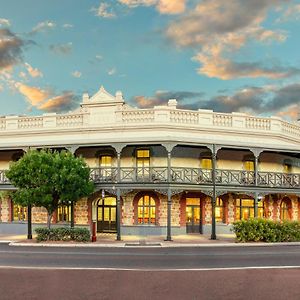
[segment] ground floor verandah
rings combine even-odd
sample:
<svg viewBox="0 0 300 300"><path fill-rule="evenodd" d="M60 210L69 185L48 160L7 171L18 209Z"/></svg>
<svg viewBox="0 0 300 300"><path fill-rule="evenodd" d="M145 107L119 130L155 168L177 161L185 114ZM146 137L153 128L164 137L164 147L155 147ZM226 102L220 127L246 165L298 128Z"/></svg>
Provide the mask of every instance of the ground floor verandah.
<svg viewBox="0 0 300 300"><path fill-rule="evenodd" d="M230 234L233 222L237 220L258 217L274 220L300 220L300 201L298 196L294 194L265 194L256 201L253 196L242 193L224 193L218 197L215 206L216 234ZM168 196L160 191L150 190L133 190L120 196L120 236L166 236L168 232ZM191 234L210 234L212 229L212 198L202 191L197 192L185 191L171 196L170 225L170 231L173 236ZM74 213L75 225L92 228L94 222L97 233L116 233L118 228L117 197L114 193L104 190L95 193L89 197L79 200L75 206ZM16 205L7 197L0 202L0 233L26 233L26 209ZM70 209L66 207L60 207L53 217L52 222L55 226L68 225L70 220ZM47 215L45 209L35 207L32 212L32 219L35 227L46 223Z"/></svg>

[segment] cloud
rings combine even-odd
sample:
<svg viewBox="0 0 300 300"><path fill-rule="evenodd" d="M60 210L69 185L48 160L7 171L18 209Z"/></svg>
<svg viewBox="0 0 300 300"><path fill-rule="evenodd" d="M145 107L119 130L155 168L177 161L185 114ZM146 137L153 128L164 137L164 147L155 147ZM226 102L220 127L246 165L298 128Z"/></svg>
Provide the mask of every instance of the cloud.
<svg viewBox="0 0 300 300"><path fill-rule="evenodd" d="M107 74L111 76L116 74L117 71L115 67L114 67L108 71Z"/></svg>
<svg viewBox="0 0 300 300"><path fill-rule="evenodd" d="M222 91L219 95L208 98L206 98L204 94L199 92L181 91L157 91L154 96L148 97L142 96L142 95L133 97L131 101L139 107L142 108L150 108L157 105L166 105L169 99L174 99L178 100L178 107L186 109L211 109L217 112L223 112L227 113L236 112L243 112L258 115L276 115L293 120L297 119L300 108L300 83L294 83L280 87L273 85L266 85L261 87L247 86L237 90L230 94L226 91Z"/></svg>
<svg viewBox="0 0 300 300"><path fill-rule="evenodd" d="M73 28L74 26L72 24L66 23L65 24L64 23L62 27L66 29Z"/></svg>
<svg viewBox="0 0 300 300"><path fill-rule="evenodd" d="M300 19L300 4L292 4L288 6L287 7L284 11L282 15L275 21L278 23L290 21L296 20L296 21Z"/></svg>
<svg viewBox="0 0 300 300"><path fill-rule="evenodd" d="M15 65L21 62L22 60L22 48L25 44L23 40L18 37L8 29L0 29L0 73L9 70Z"/></svg>
<svg viewBox="0 0 300 300"><path fill-rule="evenodd" d="M43 77L43 74L39 69L35 68L34 68L28 63L23 64L25 65L26 69L30 75L30 76L34 78L39 77Z"/></svg>
<svg viewBox="0 0 300 300"><path fill-rule="evenodd" d="M202 53L198 53L193 59L201 63L202 64L198 71L199 74L203 74L209 77L214 77L225 80L237 78L248 77L250 78L265 77L272 79L286 78L300 74L300 69L293 67L285 67L278 65L264 66L264 62L238 62L223 58L217 55L207 55Z"/></svg>
<svg viewBox="0 0 300 300"><path fill-rule="evenodd" d="M41 32L46 32L55 28L56 26L56 24L52 21L46 20L48 21L44 21L39 23L34 27L33 28L31 32L29 33L31 34L35 34Z"/></svg>
<svg viewBox="0 0 300 300"><path fill-rule="evenodd" d="M26 99L32 107L48 112L64 112L74 108L78 105L79 99L73 92L69 91L64 91L61 95L55 96L53 91L49 89L43 89L39 87L30 86L20 82L15 82L14 86Z"/></svg>
<svg viewBox="0 0 300 300"><path fill-rule="evenodd" d="M102 60L103 58L103 56L98 54L97 56L96 54L95 58L98 60Z"/></svg>
<svg viewBox="0 0 300 300"><path fill-rule="evenodd" d="M39 104L38 109L48 112L65 112L75 108L78 104L79 98L72 93L74 92L66 91L60 95L49 99L40 105Z"/></svg>
<svg viewBox="0 0 300 300"><path fill-rule="evenodd" d="M95 7L90 10L96 14L94 15L102 18L112 18L116 17L116 14L110 9L110 5L107 3L101 2L97 8L95 8Z"/></svg>
<svg viewBox="0 0 300 300"><path fill-rule="evenodd" d="M79 71L75 71L71 73L72 76L76 78L80 78L82 75L83 74Z"/></svg>
<svg viewBox="0 0 300 300"><path fill-rule="evenodd" d="M136 0L117 0L122 4L129 6L127 7L133 8L139 6L155 6L157 11L162 14L179 14L184 12L186 8L186 4L187 0Z"/></svg>
<svg viewBox="0 0 300 300"><path fill-rule="evenodd" d="M298 104L295 104L288 106L286 109L277 113L277 116L287 119L292 120L298 120L300 115L300 105Z"/></svg>
<svg viewBox="0 0 300 300"><path fill-rule="evenodd" d="M20 93L25 97L32 106L37 106L39 105L49 97L50 97L51 93L49 90L45 90L38 87L34 87L26 85L20 82L16 82L15 85L15 86Z"/></svg>
<svg viewBox="0 0 300 300"><path fill-rule="evenodd" d="M64 44L50 45L49 48L51 51L57 54L64 55L69 55L72 51L72 46L73 46L72 42L71 42Z"/></svg>
<svg viewBox="0 0 300 300"><path fill-rule="evenodd" d="M168 100L171 99L175 99L181 102L181 106L183 106L185 101L189 101L188 100L202 97L204 94L199 92L179 91L157 91L154 96L150 97L141 96L137 96L133 97L132 101L138 106L141 108L149 108L158 105L166 105Z"/></svg>
<svg viewBox="0 0 300 300"><path fill-rule="evenodd" d="M9 20L4 18L0 18L0 28L2 26L9 27L11 25Z"/></svg>
<svg viewBox="0 0 300 300"><path fill-rule="evenodd" d="M263 25L269 11L279 6L283 2L279 0L253 0L249 1L237 0L232 1L214 0L204 0L193 9L182 15L178 19L171 22L165 30L165 34L168 39L179 47L186 47L195 48L198 52L193 59L201 64L198 73L211 77L223 79L228 79L244 77L264 77L275 79L298 75L300 69L272 65L268 66L268 64L261 66L261 62L234 61L238 51L250 42L262 44L267 44L273 42L284 42L287 37L287 33L282 30L272 30L264 28Z"/></svg>

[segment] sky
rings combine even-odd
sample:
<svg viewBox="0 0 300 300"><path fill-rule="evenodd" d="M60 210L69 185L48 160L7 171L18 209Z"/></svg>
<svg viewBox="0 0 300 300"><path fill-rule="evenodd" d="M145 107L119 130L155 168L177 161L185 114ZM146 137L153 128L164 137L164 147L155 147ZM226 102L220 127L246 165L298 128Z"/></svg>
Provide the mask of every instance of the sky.
<svg viewBox="0 0 300 300"><path fill-rule="evenodd" d="M168 99L176 98L181 109L210 109L220 112L242 112L260 116L278 116L291 121L297 120L300 101L300 0L102 0L9 0L0 0L0 115L39 115L45 113L63 113L74 110L79 107L84 92L94 95L102 85L112 94L121 89L126 102L135 107L146 108L167 103Z"/></svg>

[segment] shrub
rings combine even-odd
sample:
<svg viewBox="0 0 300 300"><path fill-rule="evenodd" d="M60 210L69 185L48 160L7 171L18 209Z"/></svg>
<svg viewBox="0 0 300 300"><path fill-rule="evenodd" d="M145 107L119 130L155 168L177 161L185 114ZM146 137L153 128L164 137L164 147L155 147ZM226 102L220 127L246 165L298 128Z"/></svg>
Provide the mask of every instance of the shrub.
<svg viewBox="0 0 300 300"><path fill-rule="evenodd" d="M300 241L300 223L295 221L291 222L286 221L284 222L278 222L270 220L260 219L251 219L245 220L237 221L233 223L233 230L236 235L236 240L239 242L289 242Z"/></svg>
<svg viewBox="0 0 300 300"><path fill-rule="evenodd" d="M45 241L71 241L84 242L88 242L90 239L90 233L88 229L86 228L69 228L65 227L53 228L50 229L42 227L44 228L36 228L35 231L37 234L37 240L38 242Z"/></svg>

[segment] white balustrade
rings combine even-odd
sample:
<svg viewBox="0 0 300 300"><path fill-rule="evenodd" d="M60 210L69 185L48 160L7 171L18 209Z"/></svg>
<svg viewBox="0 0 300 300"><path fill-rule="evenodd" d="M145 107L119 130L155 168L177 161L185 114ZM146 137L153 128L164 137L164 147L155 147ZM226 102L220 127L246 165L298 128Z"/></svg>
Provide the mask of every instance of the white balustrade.
<svg viewBox="0 0 300 300"><path fill-rule="evenodd" d="M43 126L43 117L19 117L18 120L18 127L19 129L38 128L42 128Z"/></svg>
<svg viewBox="0 0 300 300"><path fill-rule="evenodd" d="M83 115L81 114L68 114L64 115L57 115L56 120L57 127L71 127L75 126L75 127L83 125Z"/></svg>

